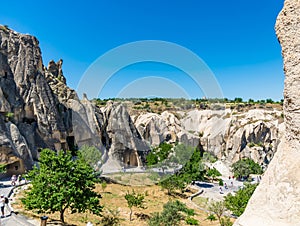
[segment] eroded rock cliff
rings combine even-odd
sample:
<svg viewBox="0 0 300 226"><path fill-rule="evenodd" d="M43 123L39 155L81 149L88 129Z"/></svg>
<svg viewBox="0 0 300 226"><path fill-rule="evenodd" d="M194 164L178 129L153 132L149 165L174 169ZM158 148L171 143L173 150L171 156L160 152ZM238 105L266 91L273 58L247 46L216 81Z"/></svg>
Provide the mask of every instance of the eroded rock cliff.
<svg viewBox="0 0 300 226"><path fill-rule="evenodd" d="M263 166L267 166L273 157L277 149L278 144L281 138L284 127L282 121L282 116L280 111L276 110L268 110L256 109L241 113L234 110L227 109L225 110L193 110L186 112L177 112L177 117L173 114L166 111L161 114L149 113L142 114L135 118L135 124L140 133L143 137L151 146L155 146L162 142L180 142L190 146L198 147L213 154L221 160L227 161L228 165L244 157L252 158Z"/></svg>
<svg viewBox="0 0 300 226"><path fill-rule="evenodd" d="M284 95L285 135L281 142L273 159L264 175L260 184L252 196L244 213L235 224L239 226L252 226L256 225L273 226L295 226L300 225L300 166L299 162L300 156L300 100L300 57L299 53L300 39L300 1L292 0L286 0L284 6L277 19L276 26L276 32L280 43L282 47L282 53L284 61L285 82Z"/></svg>

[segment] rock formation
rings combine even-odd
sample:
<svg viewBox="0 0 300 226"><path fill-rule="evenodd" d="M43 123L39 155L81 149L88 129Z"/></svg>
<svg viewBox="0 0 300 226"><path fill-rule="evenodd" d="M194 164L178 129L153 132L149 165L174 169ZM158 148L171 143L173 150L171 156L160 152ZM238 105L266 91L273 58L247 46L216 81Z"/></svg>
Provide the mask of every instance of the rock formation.
<svg viewBox="0 0 300 226"><path fill-rule="evenodd" d="M164 112L161 115L152 113L140 114L135 120L135 125L144 139L148 141L150 146L155 146L164 141L169 142L180 142L190 146L199 147L206 151L210 152L220 159L226 161L228 165L244 157L252 158L263 166L267 166L272 159L282 135L283 128L281 112L276 110L264 110L258 109L250 110L244 113L239 113L233 110L228 109L224 110L192 110L180 115L177 111L179 119L177 118L172 113Z"/></svg>
<svg viewBox="0 0 300 226"><path fill-rule="evenodd" d="M299 176L300 166L299 162L300 156L300 131L300 96L299 92L300 86L300 72L299 68L300 62L299 48L300 44L300 2L293 0L286 0L283 8L278 17L276 24L276 32L280 43L282 47L282 53L284 61L285 81L284 96L285 136L278 148L278 150L264 175L260 184L252 196L244 213L237 221L234 225L243 226L261 225L268 226L295 226L300 225L300 174Z"/></svg>
<svg viewBox="0 0 300 226"><path fill-rule="evenodd" d="M243 157L250 157L265 166L269 163L276 151L281 135L281 112L274 110L253 110L243 113L228 109L218 108L218 110L190 110L171 112L165 111L160 114L152 113L139 113L131 117L124 104L109 101L106 106L101 108L97 106L85 96L81 100L75 91L67 86L65 77L62 69L63 61L50 61L47 67L43 66L38 40L34 36L20 34L0 25L0 152L0 162L10 165L13 173L21 173L20 169L30 168L39 157L39 151L43 148L50 148L54 150L67 149L73 150L85 144L95 146L102 152L104 164L103 169L109 171L122 166L141 166L146 153L150 150L150 146L156 146L163 142L180 142L190 146L199 147L212 153L220 159L225 160L228 164Z"/></svg>
<svg viewBox="0 0 300 226"><path fill-rule="evenodd" d="M44 148L50 148L54 150L67 149L73 149L84 144L97 146L103 153L105 162L108 156L119 161L119 168L121 163L137 166L141 165L142 152L149 149L147 145L136 130L124 106L112 103L103 111L90 102L87 98L79 99L75 91L68 87L62 69L63 60L56 62L50 61L48 67L43 66L38 40L34 36L20 34L0 25L0 147L0 163L8 165L10 173L18 174L31 167L39 156L38 151Z"/></svg>

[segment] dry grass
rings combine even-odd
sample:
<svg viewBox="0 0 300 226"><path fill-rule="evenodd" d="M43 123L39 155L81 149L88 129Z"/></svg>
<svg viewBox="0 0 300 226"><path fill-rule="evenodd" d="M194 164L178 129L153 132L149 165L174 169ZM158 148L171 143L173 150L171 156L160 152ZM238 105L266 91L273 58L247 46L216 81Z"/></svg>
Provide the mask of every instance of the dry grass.
<svg viewBox="0 0 300 226"><path fill-rule="evenodd" d="M137 192L146 194L145 201L146 209L133 209L134 213L141 213L145 214L150 216L152 212L157 212L162 211L163 205L172 199L177 199L187 204L188 207L195 209L196 216L194 218L198 220L201 226L213 226L219 224L216 222L210 222L206 219L208 215L206 212L196 209L194 204L189 201L183 196L178 196L174 197L166 195L165 191L162 191L160 187L155 185L149 186L128 186L117 184L108 184L107 188L103 191L100 184L96 186L96 191L102 195L101 204L104 205L104 210L108 208L119 211L119 217L123 219L120 224L126 226L133 225L142 226L147 225L147 221L138 219L136 215L133 213L133 219L130 223L129 218L129 208L127 207L127 203L124 197L127 191L132 191L133 189ZM97 216L93 215L89 213L79 214L70 214L70 212L66 212L65 216L65 220L68 224L67 225L85 226L88 221L92 222L95 225L102 225L98 222L100 222L101 218ZM25 211L20 199L24 195L24 191L20 191L17 195L16 193L15 201L13 205L14 209L24 215L39 219L40 215L37 214L31 211ZM59 224L55 224L59 222L59 212L54 214L47 214L49 218L48 222L52 223L46 225L61 225ZM183 194L187 197L196 191L193 191Z"/></svg>

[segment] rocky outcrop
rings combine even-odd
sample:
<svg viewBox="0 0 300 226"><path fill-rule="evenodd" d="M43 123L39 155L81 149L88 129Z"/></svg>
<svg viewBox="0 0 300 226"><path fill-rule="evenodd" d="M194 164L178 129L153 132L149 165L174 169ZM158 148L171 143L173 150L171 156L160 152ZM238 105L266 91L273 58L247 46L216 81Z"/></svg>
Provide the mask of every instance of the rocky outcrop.
<svg viewBox="0 0 300 226"><path fill-rule="evenodd" d="M74 150L84 144L96 146L103 152L103 160L107 161L108 157L117 161L119 166L123 164L135 166L141 166L143 152L149 148L135 128L125 107L119 104L110 103L105 109L100 109L85 97L81 101L77 96L76 92L68 87L62 69L63 60L56 62L50 61L47 68L43 66L38 40L34 36L20 34L0 25L0 149L0 157L1 163L8 164L13 161L15 165L16 157L20 159L20 167L25 161L25 167L30 168L39 156L38 151L43 148L50 148L54 150L67 149Z"/></svg>
<svg viewBox="0 0 300 226"><path fill-rule="evenodd" d="M300 166L299 162L300 156L300 110L300 96L299 92L300 86L300 68L299 70L300 60L299 50L300 42L300 2L293 0L286 0L283 9L279 15L276 24L276 32L280 43L282 47L282 53L284 60L285 81L284 96L285 136L278 148L278 150L264 175L260 184L252 196L244 213L237 221L234 225L243 226L261 225L268 226L295 226L300 225L300 175L299 177Z"/></svg>
<svg viewBox="0 0 300 226"><path fill-rule="evenodd" d="M8 150L6 158L9 158L11 154L18 156L24 161L27 167L31 166L38 157L38 149L48 147L55 148L55 143L60 143L59 139L65 136L65 128L57 108L58 103L44 76L41 54L38 44L38 40L34 36L20 34L1 26L0 31L0 106L2 123L2 134L7 138L9 142L3 141L1 147L3 149Z"/></svg>
<svg viewBox="0 0 300 226"><path fill-rule="evenodd" d="M183 113L178 112L176 118L173 113L163 112L161 115L152 113L140 114L135 120L135 125L144 139L148 141L151 146L155 146L162 142L180 142L190 146L198 147L213 154L221 160L227 161L228 165L244 157L252 158L263 166L267 166L273 157L277 149L278 144L282 136L283 126L281 112L276 110L264 110L256 109L243 113L239 113L233 110L227 109L225 110L193 110Z"/></svg>

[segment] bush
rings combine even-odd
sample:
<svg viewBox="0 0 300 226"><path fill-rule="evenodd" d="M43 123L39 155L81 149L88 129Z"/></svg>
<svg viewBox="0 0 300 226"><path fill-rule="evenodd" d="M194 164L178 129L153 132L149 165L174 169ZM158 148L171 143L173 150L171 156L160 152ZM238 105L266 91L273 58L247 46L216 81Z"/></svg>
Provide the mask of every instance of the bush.
<svg viewBox="0 0 300 226"><path fill-rule="evenodd" d="M224 184L223 180L221 179L219 179L219 186L223 186Z"/></svg>
<svg viewBox="0 0 300 226"><path fill-rule="evenodd" d="M198 220L197 220L193 218L187 217L189 218L186 218L185 222L187 223L185 224L192 225L199 225L199 224Z"/></svg>
<svg viewBox="0 0 300 226"><path fill-rule="evenodd" d="M221 217L220 225L223 226L232 226L233 224L230 220L230 218L226 216L222 218Z"/></svg>
<svg viewBox="0 0 300 226"><path fill-rule="evenodd" d="M217 220L214 214L210 214L207 218L208 221L209 219L212 223L212 221L216 221Z"/></svg>
<svg viewBox="0 0 300 226"><path fill-rule="evenodd" d="M148 222L148 226L156 226L160 225L167 226L176 226L181 225L181 221L186 219L190 217L185 217L186 214L191 213L190 209L187 208L185 204L177 200L174 201L170 201L166 203L163 207L163 211L160 213L156 212L152 214L152 216Z"/></svg>

